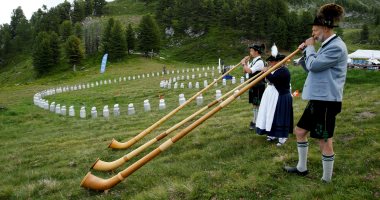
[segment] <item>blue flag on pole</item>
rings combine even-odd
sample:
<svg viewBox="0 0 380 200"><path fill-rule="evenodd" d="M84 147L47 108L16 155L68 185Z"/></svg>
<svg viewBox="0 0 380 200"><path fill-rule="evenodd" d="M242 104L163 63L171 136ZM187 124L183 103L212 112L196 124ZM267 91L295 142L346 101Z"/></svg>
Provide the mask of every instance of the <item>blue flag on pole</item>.
<svg viewBox="0 0 380 200"><path fill-rule="evenodd" d="M100 73L104 73L105 71L106 65L108 54L105 54L103 57L101 65Z"/></svg>

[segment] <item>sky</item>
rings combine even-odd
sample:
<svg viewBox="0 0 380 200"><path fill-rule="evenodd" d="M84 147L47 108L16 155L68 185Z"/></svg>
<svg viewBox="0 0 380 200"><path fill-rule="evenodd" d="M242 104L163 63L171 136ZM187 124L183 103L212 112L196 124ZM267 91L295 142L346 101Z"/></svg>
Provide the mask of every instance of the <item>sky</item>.
<svg viewBox="0 0 380 200"><path fill-rule="evenodd" d="M14 9L16 9L20 5L28 21L34 12L36 11L44 5L46 5L48 9L57 5L64 2L64 0L3 0L1 1L2 5L0 7L0 24L8 23L9 24L11 20L11 16ZM70 3L74 1L72 0L68 0Z"/></svg>
<svg viewBox="0 0 380 200"><path fill-rule="evenodd" d="M48 9L57 5L64 2L64 0L3 0L1 1L0 10L0 24L8 23L9 24L11 20L11 16L14 9L16 9L20 5L27 19L30 20L32 14L44 5L46 5ZM72 3L74 1L72 0L68 0L68 2ZM108 3L111 0L107 0Z"/></svg>

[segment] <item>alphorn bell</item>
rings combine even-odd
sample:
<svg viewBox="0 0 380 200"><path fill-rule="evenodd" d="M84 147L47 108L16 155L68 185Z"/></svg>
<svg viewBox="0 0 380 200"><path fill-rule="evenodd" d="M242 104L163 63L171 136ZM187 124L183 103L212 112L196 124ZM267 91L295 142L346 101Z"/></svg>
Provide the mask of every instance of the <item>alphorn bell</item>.
<svg viewBox="0 0 380 200"><path fill-rule="evenodd" d="M134 172L167 149L173 144L178 141L199 125L219 111L228 105L245 92L250 88L266 77L267 75L278 68L284 63L291 58L301 50L299 48L292 53L286 57L281 61L269 69L256 79L244 87L239 92L235 93L225 100L223 101L216 107L207 113L187 127L182 130L173 137L169 139L163 143L157 148L152 151L137 161L127 168L120 172L116 175L108 179L103 179L96 176L88 172L81 182L82 187L94 190L101 190L101 191L110 189L133 173Z"/></svg>
<svg viewBox="0 0 380 200"><path fill-rule="evenodd" d="M138 155L144 150L148 147L161 140L174 131L184 124L191 120L201 113L210 108L216 104L221 100L225 98L231 94L256 78L264 72L261 72L247 80L243 83L228 92L218 99L213 101L199 110L194 113L180 122L163 132L154 138L150 140L136 149L120 158L114 161L110 162L103 161L98 158L92 166L91 168L98 171L110 171L115 169L119 167L134 157Z"/></svg>
<svg viewBox="0 0 380 200"><path fill-rule="evenodd" d="M110 148L117 149L126 149L133 145L134 144L144 137L171 117L185 106L195 99L198 96L210 88L218 81L228 74L233 70L241 64L239 63L226 72L217 79L212 82L211 84L204 88L186 101L175 109L173 110L165 116L149 127L128 141L123 143L124 142L119 142L113 138L111 142L108 147Z"/></svg>

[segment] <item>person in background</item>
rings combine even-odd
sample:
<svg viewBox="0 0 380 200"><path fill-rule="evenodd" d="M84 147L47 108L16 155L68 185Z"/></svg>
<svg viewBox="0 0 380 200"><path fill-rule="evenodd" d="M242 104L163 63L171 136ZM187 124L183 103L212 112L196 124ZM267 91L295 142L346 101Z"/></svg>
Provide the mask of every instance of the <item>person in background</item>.
<svg viewBox="0 0 380 200"><path fill-rule="evenodd" d="M242 66L243 64L243 72L248 74L250 78L256 75L261 72L261 70L265 67L264 62L261 57L261 55L264 51L265 50L265 46L264 44L260 45L255 44L250 46L249 47L249 54L251 55L244 57L241 61ZM249 94L249 103L253 105L253 116L252 120L249 125L250 130L255 130L256 128L256 119L258 114L258 110L261 100L263 94L265 89L265 83L264 81L260 81L260 82L251 88L250 87ZM253 58L252 62L249 62L250 58Z"/></svg>
<svg viewBox="0 0 380 200"><path fill-rule="evenodd" d="M304 176L308 174L307 162L308 146L307 134L310 132L310 137L318 139L322 156L323 174L321 180L325 182L331 182L335 155L333 149L333 137L336 117L341 111L343 95L343 90L346 78L347 70L347 49L343 40L334 33L333 28L337 27L344 14L344 8L336 4L332 3L321 6L312 25L312 36L298 47L304 50L304 62L301 63L308 74L303 89L302 98L309 101L294 131L297 138L298 162L296 167L285 166L285 171L289 173L293 173ZM316 41L321 42L320 50L316 51L314 45Z"/></svg>
<svg viewBox="0 0 380 200"><path fill-rule="evenodd" d="M289 133L292 133L293 127L293 112L292 97L290 89L290 84L291 76L289 71L284 64L277 69L273 71L265 77L268 83L262 98L262 102L259 109L256 126L257 128L256 133L260 135L267 134L267 141L273 141L278 138L277 146L281 146L286 142ZM265 67L263 70L264 72L275 65L286 57L285 55L281 55L277 50L275 44L272 48L272 55L266 60L269 64L269 67Z"/></svg>

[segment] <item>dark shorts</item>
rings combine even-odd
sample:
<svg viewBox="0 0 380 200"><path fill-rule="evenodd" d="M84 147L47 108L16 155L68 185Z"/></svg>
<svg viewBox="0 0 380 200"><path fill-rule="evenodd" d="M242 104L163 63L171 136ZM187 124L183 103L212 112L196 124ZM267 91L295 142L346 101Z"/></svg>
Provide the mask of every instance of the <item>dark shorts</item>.
<svg viewBox="0 0 380 200"><path fill-rule="evenodd" d="M250 87L249 94L249 103L256 105L260 105L260 102L263 94L265 90L265 84L261 84L254 86L251 88Z"/></svg>
<svg viewBox="0 0 380 200"><path fill-rule="evenodd" d="M336 115L341 112L342 102L319 101L315 100L310 100L307 105L302 116L297 124L297 126L306 130L310 131L310 137L315 138L321 139L325 139L333 137L334 129L335 127Z"/></svg>

